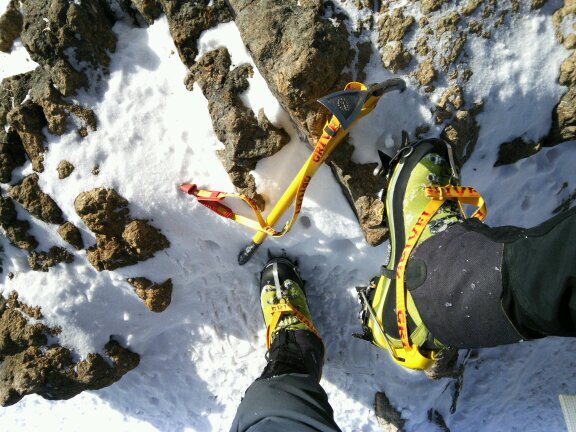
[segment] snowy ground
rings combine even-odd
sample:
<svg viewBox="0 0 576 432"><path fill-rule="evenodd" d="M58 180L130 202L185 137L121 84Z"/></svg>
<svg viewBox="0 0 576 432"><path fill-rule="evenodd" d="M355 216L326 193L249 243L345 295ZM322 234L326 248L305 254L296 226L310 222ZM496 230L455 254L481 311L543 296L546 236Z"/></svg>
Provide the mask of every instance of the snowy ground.
<svg viewBox="0 0 576 432"><path fill-rule="evenodd" d="M110 79L101 88L80 94L76 101L95 110L99 128L82 141L74 131L61 137L51 136L39 185L62 207L66 218L81 227L86 245L95 240L73 210L74 197L92 187L112 187L129 200L133 217L152 219L173 245L144 263L110 272L96 272L81 253L72 265L59 265L46 274L29 271L24 253L10 246L2 236L5 273L0 278L4 294L16 289L24 302L41 306L48 323L64 327L58 342L73 349L79 357L101 350L112 334L142 356L140 366L115 385L97 392L87 392L69 401L49 402L33 395L0 412L1 431L46 430L192 431L227 430L243 392L264 367L264 336L255 281L266 256L264 246L248 265L237 267L236 257L253 233L214 215L179 192L178 184L190 180L211 189L234 190L213 151L221 147L213 132L205 98L197 87L189 93L182 84L186 72L170 38L164 17L147 29L136 29L120 23L114 27L120 41L112 58ZM378 431L373 409L374 392L384 391L406 419L408 431L435 430L425 416L430 407L440 411L452 431L557 431L565 428L557 394L576 394L576 340L555 339L485 350L468 362L456 414L449 414L453 384L449 381L429 382L420 373L404 371L390 361L387 354L350 335L359 330L354 286L366 283L387 260L388 244L373 249L366 245L351 210L327 167L321 168L308 189L300 221L286 237L277 241L267 240L267 247L299 257L303 278L307 280L312 314L328 349L322 384L328 393L339 425L346 431ZM482 127L477 149L464 169L465 184L479 188L488 200L491 225L512 224L530 226L548 218L567 192L558 193L564 181L575 186L576 144L572 142L542 152L513 166L493 168L498 144L520 134L532 139L547 133L550 112L563 91L556 83L559 65L567 54L555 41L547 9L521 21L519 34L497 35L498 47L483 41L474 46L474 78L467 91L487 101L485 113L478 117ZM411 130L429 117L429 106L410 82L404 95L387 94L370 118L363 120L352 135L360 149L357 160L375 158L377 142L388 142L404 128ZM295 137L280 153L259 163L255 174L262 193L273 204L310 151ZM125 280L131 276L144 276L156 281L174 280L173 304L162 314L149 313ZM297 137L289 121L256 72L244 101L255 110L263 106L270 119ZM251 61L232 22L205 33L199 43L202 53L221 44L230 48L234 64ZM30 67L21 45L11 56L0 54L0 79ZM61 242L54 227L32 219L20 208L19 216L30 220L43 249ZM389 78L375 55L369 67L367 83ZM77 168L65 181L57 178L56 166L64 158ZM12 281L4 276L9 270L16 274ZM90 174L95 165L101 170L98 176ZM28 164L18 175L32 172ZM303 217L310 219L310 226L300 223Z"/></svg>

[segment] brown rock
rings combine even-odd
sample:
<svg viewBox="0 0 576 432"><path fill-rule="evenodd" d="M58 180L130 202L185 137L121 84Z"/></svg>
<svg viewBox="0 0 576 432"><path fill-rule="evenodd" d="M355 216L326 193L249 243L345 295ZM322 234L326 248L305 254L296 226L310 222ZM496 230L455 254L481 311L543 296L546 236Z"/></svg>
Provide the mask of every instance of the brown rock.
<svg viewBox="0 0 576 432"><path fill-rule="evenodd" d="M154 20L158 18L162 13L162 9L160 3L156 0L131 0L132 4L138 11L146 21L149 25L153 24Z"/></svg>
<svg viewBox="0 0 576 432"><path fill-rule="evenodd" d="M115 369L113 372L114 378L114 382L120 379L124 374L138 366L140 358L139 355L122 346L119 342L112 339L104 346L106 355L109 356Z"/></svg>
<svg viewBox="0 0 576 432"><path fill-rule="evenodd" d="M245 106L238 95L248 88L248 77L252 76L253 72L250 65L241 65L231 70L231 59L228 52L224 47L210 52L203 56L190 70L188 81L188 89L192 80L197 81L209 102L209 109L215 134L226 148L218 154L236 187L246 192L248 196L253 197L256 203L263 206L265 200L256 193L255 184L250 171L254 169L258 160L272 155L282 148L290 139L285 131L272 125L261 109L256 119L252 110Z"/></svg>
<svg viewBox="0 0 576 432"><path fill-rule="evenodd" d="M30 226L28 221L18 220L14 203L11 199L0 195L0 225L4 230L6 236L15 247L26 250L32 250L37 247L38 243L34 237L28 233Z"/></svg>
<svg viewBox="0 0 576 432"><path fill-rule="evenodd" d="M168 307L171 301L172 285L171 278L160 284L156 284L145 278L140 277L138 278L132 278L127 280L134 288L138 297L144 301L144 303L148 309L154 312L162 312Z"/></svg>
<svg viewBox="0 0 576 432"><path fill-rule="evenodd" d="M522 159L533 155L542 149L541 143L526 142L521 138L517 138L511 141L500 144L497 160L494 165L495 167L503 165L512 164Z"/></svg>
<svg viewBox="0 0 576 432"><path fill-rule="evenodd" d="M507 14L507 11L502 11L494 23L494 27L497 28L505 24L505 18Z"/></svg>
<svg viewBox="0 0 576 432"><path fill-rule="evenodd" d="M450 44L448 45L446 50L443 54L440 59L440 63L443 68L447 69L449 65L454 64L460 55L462 51L467 40L467 37L465 33L461 33L455 37L450 39Z"/></svg>
<svg viewBox="0 0 576 432"><path fill-rule="evenodd" d="M468 23L468 29L470 33L475 34L482 34L484 30L480 22L475 20L470 20Z"/></svg>
<svg viewBox="0 0 576 432"><path fill-rule="evenodd" d="M5 229L14 221L17 219L17 213L13 201L9 198L0 195L0 226Z"/></svg>
<svg viewBox="0 0 576 432"><path fill-rule="evenodd" d="M84 390L101 388L115 382L125 373L138 364L138 355L123 348L116 342L111 342L105 346L107 354L112 360L111 367L97 354L90 354L87 359L77 364L73 362L70 351L57 345L47 346L47 335L55 335L60 333L60 329L48 327L41 323L30 323L25 314L38 320L43 318L39 308L26 305L20 302L16 293L12 293L7 300L0 296L0 405L7 406L14 404L26 395L36 393L47 399L68 399Z"/></svg>
<svg viewBox="0 0 576 432"><path fill-rule="evenodd" d="M355 0L355 4L358 9L361 10L364 8L369 8L367 9L373 10L374 8L374 0Z"/></svg>
<svg viewBox="0 0 576 432"><path fill-rule="evenodd" d="M430 49L428 45L428 39L426 36L422 36L417 39L417 40L415 48L416 53L423 57L428 55L430 53Z"/></svg>
<svg viewBox="0 0 576 432"><path fill-rule="evenodd" d="M576 52L573 52L570 56L563 61L560 67L560 71L559 84L570 87L576 85Z"/></svg>
<svg viewBox="0 0 576 432"><path fill-rule="evenodd" d="M447 2L449 0L423 0L420 2L420 6L422 14L427 15L432 12L436 11L441 8L443 4Z"/></svg>
<svg viewBox="0 0 576 432"><path fill-rule="evenodd" d="M520 8L520 0L511 0L512 8L511 6L512 12L516 13L519 12Z"/></svg>
<svg viewBox="0 0 576 432"><path fill-rule="evenodd" d="M479 130L479 126L474 117L482 110L482 105L478 104L472 109L467 111L461 110L456 112L455 119L448 124L441 133L441 137L454 146L457 157L462 164L470 157L478 138Z"/></svg>
<svg viewBox="0 0 576 432"><path fill-rule="evenodd" d="M442 109L446 109L449 104L458 110L462 108L464 104L462 88L458 85L452 85L442 94L437 105Z"/></svg>
<svg viewBox="0 0 576 432"><path fill-rule="evenodd" d="M382 62L384 66L392 72L395 73L400 70L406 68L410 63L412 56L404 46L400 43L396 42L385 46L382 52Z"/></svg>
<svg viewBox="0 0 576 432"><path fill-rule="evenodd" d="M115 190L111 189L96 188L78 195L74 202L75 211L90 230L97 234L121 237L123 230L129 219L128 201L119 195Z"/></svg>
<svg viewBox="0 0 576 432"><path fill-rule="evenodd" d="M67 349L54 344L47 346L47 335L57 335L61 329L50 328L40 323L31 324L22 312L32 313L36 319L42 319L39 309L24 305L17 300L17 295L12 295L6 300L0 296L0 406L8 406L14 404L27 395L35 393L46 399L55 400L68 399L85 390L95 390L109 385L119 380L124 374L138 365L139 359L138 355L122 347L115 341L110 341L104 348L111 361L111 366L98 354L89 354L87 358L77 363L73 362L71 352Z"/></svg>
<svg viewBox="0 0 576 432"><path fill-rule="evenodd" d="M59 92L66 96L74 95L78 88L88 86L87 72L91 71L106 71L110 61L109 54L115 51L116 37L112 30L113 18L108 12L108 7L103 1L79 2L70 2L66 0L28 0L22 3L24 22L21 38L32 59L37 62L50 73L50 78Z"/></svg>
<svg viewBox="0 0 576 432"><path fill-rule="evenodd" d="M532 0L531 5L531 9L533 10L542 8L545 4L546 4L547 0Z"/></svg>
<svg viewBox="0 0 576 432"><path fill-rule="evenodd" d="M138 256L131 251L129 247L121 238L113 237L108 237L97 233L96 238L96 245L87 249L87 257L89 261L98 271L107 270L111 271L121 267L133 265L138 262Z"/></svg>
<svg viewBox="0 0 576 432"><path fill-rule="evenodd" d="M8 133L0 132L0 164L2 178L9 179L13 168L24 163L24 152L32 162L33 169L38 172L43 172L43 157L46 139L42 129L47 126L49 133L60 134L65 133L68 119L70 112L80 119L86 129L96 130L96 120L94 114L91 110L67 102L56 89L50 77L50 69L38 68L33 71L3 80L0 86L0 93L13 95L14 100L27 102L14 106L11 102L11 98L0 99L0 123L7 123L10 129Z"/></svg>
<svg viewBox="0 0 576 432"><path fill-rule="evenodd" d="M146 221L142 220L133 220L127 224L122 234L122 238L136 254L140 260L143 260L152 257L157 252L170 246L170 244L166 237L156 228L151 225Z"/></svg>
<svg viewBox="0 0 576 432"><path fill-rule="evenodd" d="M402 419L401 414L397 409L392 406L384 392L377 392L375 395L375 415L380 426L387 432L401 432L404 430L405 420Z"/></svg>
<svg viewBox="0 0 576 432"><path fill-rule="evenodd" d="M562 97L552 114L552 127L549 136L544 139L543 146L552 146L567 141L572 140L576 138L576 87L571 86L568 90Z"/></svg>
<svg viewBox="0 0 576 432"><path fill-rule="evenodd" d="M565 39L563 43L564 47L567 49L572 50L576 49L576 34L574 33L570 33Z"/></svg>
<svg viewBox="0 0 576 432"><path fill-rule="evenodd" d="M31 161L33 169L38 172L42 172L44 168L43 163L44 158L43 155L45 150L44 146L45 138L42 131L43 127L47 125L46 120L40 107L33 104L27 104L18 106L9 112L7 116L7 122L18 134L21 140L22 145L27 155Z"/></svg>
<svg viewBox="0 0 576 432"><path fill-rule="evenodd" d="M462 7L461 11L462 15L468 16L475 12L478 8L484 1L485 0L469 0L466 5Z"/></svg>
<svg viewBox="0 0 576 432"><path fill-rule="evenodd" d="M425 61L419 64L417 70L415 71L415 75L416 79L421 86L426 86L430 84L435 80L437 76L437 72L434 67L432 59L426 59Z"/></svg>
<svg viewBox="0 0 576 432"><path fill-rule="evenodd" d="M47 343L46 333L48 333L49 328L42 324L29 324L25 316L21 313L22 303L19 302L17 293L13 291L6 300L0 294L0 360L4 356L11 355L23 350L28 346L40 346ZM34 308L26 307L29 311Z"/></svg>
<svg viewBox="0 0 576 432"><path fill-rule="evenodd" d="M33 174L26 177L19 183L11 188L9 192L10 197L17 201L31 214L37 218L47 223L60 224L64 222L62 215L62 211L49 195L45 194L40 188L38 184L38 174Z"/></svg>
<svg viewBox="0 0 576 432"><path fill-rule="evenodd" d="M373 50L371 41L368 41L358 44L358 55L356 67L356 77L357 81L361 82L365 82L366 76L365 67L369 62L371 58Z"/></svg>
<svg viewBox="0 0 576 432"><path fill-rule="evenodd" d="M317 104L316 100L333 91L341 90L346 83L347 77L342 76L343 69L352 63L354 53L349 44L348 33L345 25L336 25L324 18L324 11L320 2L298 2L298 0L268 0L264 8L262 1L248 2L241 0L229 0L236 14L235 21L250 52L258 68L266 80L272 92L294 120L299 129L313 144L320 135L327 113ZM330 58L331 62L326 62L325 58Z"/></svg>
<svg viewBox="0 0 576 432"><path fill-rule="evenodd" d="M378 22L379 34L378 41L380 47L384 47L388 42L395 41L400 42L413 25L415 21L414 17L410 16L405 17L401 8L396 8L391 13L383 15Z"/></svg>
<svg viewBox="0 0 576 432"><path fill-rule="evenodd" d="M28 221L18 220L12 222L10 226L5 229L5 235L14 246L21 249L30 251L34 249L38 246L37 240L29 233L30 225Z"/></svg>
<svg viewBox="0 0 576 432"><path fill-rule="evenodd" d="M437 37L440 37L444 33L455 33L457 29L460 22L460 16L457 12L453 11L443 16L438 19L437 28Z"/></svg>
<svg viewBox="0 0 576 432"><path fill-rule="evenodd" d="M18 134L11 131L7 132L0 128L0 183L8 183L11 181L13 169L24 164L26 158L24 148Z"/></svg>
<svg viewBox="0 0 576 432"><path fill-rule="evenodd" d="M447 120L451 119L453 114L452 112L444 108L437 106L435 110L434 111L434 120L436 124L441 124L445 122Z"/></svg>
<svg viewBox="0 0 576 432"><path fill-rule="evenodd" d="M66 249L60 247L54 246L47 252L39 251L41 252L32 251L28 257L28 262L32 270L47 272L49 268L63 262L66 263L72 263L74 258Z"/></svg>
<svg viewBox="0 0 576 432"><path fill-rule="evenodd" d="M11 51L14 41L19 37L22 30L23 20L22 14L20 13L17 0L11 0L8 4L6 11L0 16L0 51L8 53Z"/></svg>
<svg viewBox="0 0 576 432"><path fill-rule="evenodd" d="M346 140L339 144L341 151L332 155L329 162L333 172L343 188L344 193L349 202L353 202L353 208L359 221L366 240L370 245L375 246L383 242L389 233L387 228L376 227L382 220L383 204L377 197L379 192L385 187L385 179L379 176L375 176L374 172L377 167L377 163L367 164L357 164L351 163L353 148Z"/></svg>
<svg viewBox="0 0 576 432"><path fill-rule="evenodd" d="M459 72L457 68L450 70L447 76L449 81L456 81L458 78Z"/></svg>
<svg viewBox="0 0 576 432"><path fill-rule="evenodd" d="M84 246L80 231L75 225L70 222L66 222L58 228L58 233L62 239L73 246L76 250L80 250L84 248Z"/></svg>
<svg viewBox="0 0 576 432"><path fill-rule="evenodd" d="M414 134L417 137L415 138L421 139L423 135L430 131L430 126L426 125L421 125L416 128Z"/></svg>
<svg viewBox="0 0 576 432"><path fill-rule="evenodd" d="M191 2L187 0L160 0L168 20L170 32L183 63L188 67L192 67L198 54L197 44L197 40L202 32L215 26L219 23L231 21L232 17L227 7L225 0L198 0Z"/></svg>
<svg viewBox="0 0 576 432"><path fill-rule="evenodd" d="M57 168L57 171L59 175L59 179L64 179L68 177L74 170L75 169L73 165L69 162L65 160L62 160L59 164Z"/></svg>
<svg viewBox="0 0 576 432"><path fill-rule="evenodd" d="M494 12L494 8L491 6L487 6L483 9L482 14L482 18L486 19L490 18L493 14Z"/></svg>
<svg viewBox="0 0 576 432"><path fill-rule="evenodd" d="M90 191L81 193L76 199L74 205L77 213L90 230L96 234L96 245L87 249L87 257L90 263L98 270L113 270L120 267L132 265L152 257L157 251L169 247L170 243L160 231L144 220L133 220L129 218L128 202L113 190L96 188Z"/></svg>

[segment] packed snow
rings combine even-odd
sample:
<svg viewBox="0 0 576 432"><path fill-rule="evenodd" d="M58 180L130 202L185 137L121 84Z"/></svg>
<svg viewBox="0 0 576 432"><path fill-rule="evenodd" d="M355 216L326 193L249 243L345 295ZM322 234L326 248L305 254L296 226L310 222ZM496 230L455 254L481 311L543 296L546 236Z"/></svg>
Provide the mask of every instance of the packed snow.
<svg viewBox="0 0 576 432"><path fill-rule="evenodd" d="M49 143L39 186L56 200L66 218L81 228L85 244L94 244L93 236L73 210L73 201L80 192L97 187L114 188L129 201L132 216L150 220L168 237L172 246L139 265L98 273L79 252L73 264L56 266L47 273L31 272L24 254L1 237L5 272L0 276L4 295L15 289L24 303L41 306L48 324L64 328L57 341L73 350L78 359L101 350L111 335L142 356L140 366L112 386L96 392L86 392L68 401L47 401L34 395L0 411L0 426L3 431L43 430L200 431L227 431L243 393L265 365L264 330L258 300L257 279L268 249L298 257L314 320L324 340L327 352L322 383L334 408L336 421L344 431L378 431L373 405L375 392L383 390L402 413L408 431L437 430L426 418L430 407L439 411L452 431L559 431L565 428L558 394L576 394L576 340L554 338L479 351L479 356L468 359L456 413L450 414L454 384L451 380L429 381L420 373L403 370L389 359L388 354L350 335L360 330L355 286L366 284L388 258L388 243L375 248L366 245L354 215L327 166L317 172L305 197L301 218L285 239L269 239L247 265L239 267L235 258L254 233L209 212L177 189L181 182L195 182L208 189L234 190L214 151L222 147L213 132L205 98L196 85L191 93L182 85L186 72L170 37L165 17L145 30L117 22L118 47L112 56L109 80L76 96L75 101L96 111L99 128L82 141L74 130L61 137L47 135ZM559 66L568 53L555 42L549 10L559 1L553 1L540 13L518 18L521 32L496 38L502 46L483 41L472 46L474 77L466 91L486 101L478 144L463 172L465 184L478 188L488 200L490 225L513 224L531 227L549 217L567 193L562 184L576 185L576 143L566 143L509 166L493 168L499 144L517 135L535 139L547 133L551 111L564 89L556 84ZM390 152L402 129L411 130L430 119L430 106L409 79L406 93L386 95L372 114L358 124L352 135L358 161L376 161L376 147ZM270 209L310 152L256 70L243 100L255 111L262 107L272 122L290 132L293 140L277 154L258 163L255 176ZM174 288L170 308L158 315L147 310L125 279L140 275L159 282L172 277ZM205 32L199 42L201 54L221 45L230 49L234 65L252 61L233 22ZM12 55L0 54L0 79L34 67L19 41ZM35 220L19 207L19 217L28 219L43 250L54 244L65 246L54 227ZM389 78L376 53L369 64L367 83ZM59 181L56 166L64 158L77 167L70 177ZM31 172L29 163L15 174L19 178ZM16 275L11 281L5 276L9 270Z"/></svg>

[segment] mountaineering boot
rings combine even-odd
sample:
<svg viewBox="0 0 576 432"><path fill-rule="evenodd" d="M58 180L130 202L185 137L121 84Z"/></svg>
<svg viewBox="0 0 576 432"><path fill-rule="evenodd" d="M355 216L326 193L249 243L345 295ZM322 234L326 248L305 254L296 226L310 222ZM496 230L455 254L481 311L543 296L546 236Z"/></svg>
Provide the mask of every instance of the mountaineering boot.
<svg viewBox="0 0 576 432"><path fill-rule="evenodd" d="M304 284L292 262L286 258L278 257L268 261L261 274L260 284L261 294L261 308L267 331L266 337L268 350L267 355L268 362L260 378L261 379L289 373L297 373L310 374L319 382L322 371L324 348L322 340L313 325L304 288Z"/></svg>
<svg viewBox="0 0 576 432"><path fill-rule="evenodd" d="M376 345L390 352L395 360L404 366L416 369L425 369L431 366L431 361L423 360L415 360L412 364L405 358L400 358L396 353L408 348L401 340L400 327L400 319L397 315L396 286L399 263L405 264L410 254L405 252L407 243L413 236L415 225L421 222L420 218L431 200L425 193L427 187L434 186L441 187L455 185L458 175L448 146L444 141L432 139L419 141L403 146L394 160L395 165L390 167L386 199L387 222L390 230L390 258L387 266L382 268L378 282L373 284L361 294L361 301L364 308L363 321L366 338L370 340ZM424 357L432 360L433 355L425 355L443 347L431 335L423 324L408 290L406 297L407 326L406 333L414 345L425 352ZM431 237L463 219L458 203L447 199L426 224L416 243L416 247ZM405 274L405 286L410 286L411 281L425 277L421 269L408 267Z"/></svg>

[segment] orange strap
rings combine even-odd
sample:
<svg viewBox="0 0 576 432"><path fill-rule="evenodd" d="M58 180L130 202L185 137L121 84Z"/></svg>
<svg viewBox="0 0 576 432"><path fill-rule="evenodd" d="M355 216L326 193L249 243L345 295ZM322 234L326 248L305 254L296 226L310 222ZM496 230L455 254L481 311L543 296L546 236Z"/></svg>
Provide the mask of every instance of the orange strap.
<svg viewBox="0 0 576 432"><path fill-rule="evenodd" d="M272 313L272 318L266 330L266 337L267 349L269 349L271 344L272 335L281 316L285 313L289 313L293 315L309 329L312 332L321 340L320 334L309 319L296 309L289 303L279 303L271 307Z"/></svg>
<svg viewBox="0 0 576 432"><path fill-rule="evenodd" d="M455 200L459 203L464 218L466 218L462 208L462 204L467 204L477 206L478 208L471 217L483 220L487 213L486 206L484 200L476 190L470 187L450 186L441 187L439 186L429 186L425 188L425 195L432 199L426 207L411 230L397 267L396 274L396 306L397 322L399 333L404 349L408 352L419 348L410 342L407 321L406 292L404 280L405 268L411 253L418 241L427 224L446 200Z"/></svg>

